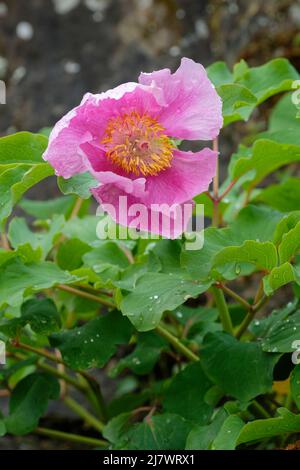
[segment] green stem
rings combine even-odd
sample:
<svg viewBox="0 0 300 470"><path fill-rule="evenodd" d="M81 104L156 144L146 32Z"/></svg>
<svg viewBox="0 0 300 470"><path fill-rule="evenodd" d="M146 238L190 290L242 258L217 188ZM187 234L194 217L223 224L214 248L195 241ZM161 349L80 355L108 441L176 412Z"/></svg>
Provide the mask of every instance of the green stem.
<svg viewBox="0 0 300 470"><path fill-rule="evenodd" d="M1 242L3 249L8 250L6 251L10 251L11 250L9 242L5 231L4 230L1 234Z"/></svg>
<svg viewBox="0 0 300 470"><path fill-rule="evenodd" d="M241 338L241 337L247 329L249 325L254 318L256 314L260 309L269 299L267 296L264 296L263 291L263 283L261 282L254 300L254 305L250 306L250 308L247 314L242 322L239 327L235 335L237 339Z"/></svg>
<svg viewBox="0 0 300 470"><path fill-rule="evenodd" d="M20 343L22 342L14 341L16 342L12 342L12 343L15 348L19 348L28 351L46 358L47 359L53 362L66 365L67 364L64 364L63 360L56 356L43 349L36 348L25 343Z"/></svg>
<svg viewBox="0 0 300 470"><path fill-rule="evenodd" d="M253 306L253 310L255 314L256 313L268 302L269 298L270 297L264 296Z"/></svg>
<svg viewBox="0 0 300 470"><path fill-rule="evenodd" d="M219 223L219 169L218 158L217 160L216 173L214 178L213 179L213 213L212 222L213 226L218 227ZM213 150L217 152L218 152L218 138L217 138L213 140Z"/></svg>
<svg viewBox="0 0 300 470"><path fill-rule="evenodd" d="M89 376L90 375L83 375L87 385L87 395L89 400L102 421L106 422L108 418L107 413L106 405L102 394L101 388L99 384L94 378Z"/></svg>
<svg viewBox="0 0 300 470"><path fill-rule="evenodd" d="M264 418L268 419L272 417L268 411L260 404L255 400L253 400L252 405L253 409L263 418Z"/></svg>
<svg viewBox="0 0 300 470"><path fill-rule="evenodd" d="M38 427L35 431L35 433L49 437L61 440L79 443L85 444L89 445L93 447L105 447L109 444L105 440L97 439L75 434L49 429L48 428Z"/></svg>
<svg viewBox="0 0 300 470"><path fill-rule="evenodd" d="M218 283L216 286L222 289L224 292L235 300L248 310L251 308L251 305L244 299L238 294L226 286L221 283Z"/></svg>
<svg viewBox="0 0 300 470"><path fill-rule="evenodd" d="M37 359L36 366L41 369L63 380L74 387L83 392L87 392L87 388L86 386L75 379L53 367L43 362L42 361L41 363L42 359L38 360L38 357ZM16 353L11 353L13 357L17 359L22 360L26 359L28 356L22 354Z"/></svg>
<svg viewBox="0 0 300 470"><path fill-rule="evenodd" d="M55 286L55 287L59 289L78 296L98 303L106 306L110 308L115 308L115 304L112 302L92 294L88 292L83 291L67 285L61 284L60 284Z"/></svg>
<svg viewBox="0 0 300 470"><path fill-rule="evenodd" d="M84 379L87 386L83 389L84 385L79 384L79 387L87 393L88 398L94 406L96 406L99 412L101 408L101 417L105 418L105 409L102 398L101 391L99 384L97 383L98 390L97 395L91 384L94 379L87 374L86 372L82 371L77 371ZM68 367L63 361L63 360L53 354L52 354L45 350L36 348L24 343L15 342L14 347L22 349L31 352L47 359L58 364L62 364L66 367ZM58 373L59 371L55 372Z"/></svg>
<svg viewBox="0 0 300 470"><path fill-rule="evenodd" d="M214 298L215 302L216 305L219 311L219 314L220 318L224 331L229 332L227 333L233 334L233 328L231 319L226 301L224 295L223 291L219 288L212 286L210 289Z"/></svg>
<svg viewBox="0 0 300 470"><path fill-rule="evenodd" d="M235 179L231 181L231 182L223 192L218 198L218 199L220 203L223 199L230 191L236 183L238 179Z"/></svg>
<svg viewBox="0 0 300 470"><path fill-rule="evenodd" d="M252 309L251 308L243 320L238 329L236 332L235 337L238 339L242 338L241 337L247 329L252 320L254 319L255 315L255 311Z"/></svg>
<svg viewBox="0 0 300 470"><path fill-rule="evenodd" d="M80 416L83 420L89 424L101 433L102 432L104 428L104 424L96 418L88 411L72 398L70 396L66 396L64 399L64 403L73 411Z"/></svg>
<svg viewBox="0 0 300 470"><path fill-rule="evenodd" d="M81 208L84 201L82 198L78 197L76 200L71 213L70 215L70 219L75 218L78 214Z"/></svg>
<svg viewBox="0 0 300 470"><path fill-rule="evenodd" d="M60 371L54 367L50 366L49 365L39 361L38 360L37 365L38 367L63 380L67 383L73 386L77 389L83 392L87 392L87 387L83 384L79 382L75 379L64 373Z"/></svg>
<svg viewBox="0 0 300 470"><path fill-rule="evenodd" d="M164 338L176 349L181 353L188 359L194 362L198 361L201 359L199 357L188 348L176 337L161 325L158 325L156 328L157 333L161 335Z"/></svg>

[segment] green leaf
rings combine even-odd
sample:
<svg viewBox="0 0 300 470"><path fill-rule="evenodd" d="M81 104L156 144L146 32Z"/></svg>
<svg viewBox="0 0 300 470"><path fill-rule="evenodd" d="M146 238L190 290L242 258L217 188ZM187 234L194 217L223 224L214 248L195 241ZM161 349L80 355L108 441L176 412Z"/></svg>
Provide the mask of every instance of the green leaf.
<svg viewBox="0 0 300 470"><path fill-rule="evenodd" d="M267 352L275 352L284 353L293 352L295 349L293 345L294 341L299 340L300 328L300 311L298 310L292 315L287 318L277 322L272 326L265 337L262 341L262 349Z"/></svg>
<svg viewBox="0 0 300 470"><path fill-rule="evenodd" d="M200 363L196 363L187 366L184 370L178 373L172 380L163 400L163 407L165 411L179 415L196 424L203 425L209 421L214 408L205 401L205 394L211 387L211 382L204 373Z"/></svg>
<svg viewBox="0 0 300 470"><path fill-rule="evenodd" d="M182 278L161 273L146 273L139 278L136 284L135 290L124 298L121 302L121 310L139 331L147 331L155 328L158 324L165 310L172 310L185 302L188 298L195 297L209 288L209 283L203 284L198 284L193 281L187 280Z"/></svg>
<svg viewBox="0 0 300 470"><path fill-rule="evenodd" d="M237 81L247 73L249 69L249 67L247 63L244 59L241 59L239 62L234 65L233 70L233 77L234 81Z"/></svg>
<svg viewBox="0 0 300 470"><path fill-rule="evenodd" d="M41 201L33 200L24 198L19 202L19 206L28 214L38 219L48 219L52 218L55 214L63 214L67 217L69 215L73 206L75 202L75 196L63 196L65 197L54 198L49 200Z"/></svg>
<svg viewBox="0 0 300 470"><path fill-rule="evenodd" d="M207 73L209 78L213 83L216 87L229 83L233 83L233 75L231 71L229 69L226 63L221 61L218 61L214 63L207 67Z"/></svg>
<svg viewBox="0 0 300 470"><path fill-rule="evenodd" d="M241 444L259 440L269 438L276 436L281 436L287 433L296 433L300 431L300 415L296 415L292 413L288 410L284 408L280 408L277 410L280 416L278 417L266 419L261 419L246 423L241 431L237 441L237 445Z"/></svg>
<svg viewBox="0 0 300 470"><path fill-rule="evenodd" d="M260 139L254 142L253 148L249 149L250 154L246 156L242 153L234 156L234 160L230 166L230 174L232 179L239 178L249 172L254 173L250 180L251 181L244 185L254 187L264 179L269 174L281 167L287 164L300 161L300 146L296 145L280 143L266 139Z"/></svg>
<svg viewBox="0 0 300 470"><path fill-rule="evenodd" d="M279 184L271 185L264 189L257 195L253 201L262 202L268 205L273 208L283 212L288 212L297 210L299 208L300 192L300 178L288 178L287 180L282 182Z"/></svg>
<svg viewBox="0 0 300 470"><path fill-rule="evenodd" d="M97 225L100 219L99 217L93 216L86 216L82 218L75 217L67 221L63 229L63 233L66 237L71 238L76 238L92 246L103 243L103 242L98 239L96 233Z"/></svg>
<svg viewBox="0 0 300 470"><path fill-rule="evenodd" d="M272 269L269 275L265 276L263 279L264 291L267 296L272 295L276 290L285 285L289 283L294 281L298 284L300 284L300 268L292 265L287 262Z"/></svg>
<svg viewBox="0 0 300 470"><path fill-rule="evenodd" d="M243 420L237 415L229 415L222 424L220 430L217 435L212 444L212 450L234 450L241 430L244 426Z"/></svg>
<svg viewBox="0 0 300 470"><path fill-rule="evenodd" d="M176 415L166 413L161 415L157 415L145 420L141 423L134 425L123 438L126 447L120 447L128 450L177 450L184 449L187 436L190 430L190 424L181 417Z"/></svg>
<svg viewBox="0 0 300 470"><path fill-rule="evenodd" d="M90 173L82 173L74 176L68 179L64 179L63 177L58 177L58 186L62 193L66 195L70 194L74 194L84 199L90 198L91 194L90 189L97 187L99 184L93 177Z"/></svg>
<svg viewBox="0 0 300 470"><path fill-rule="evenodd" d="M167 348L166 342L156 334L152 332L148 332L146 333L139 333L137 341L137 345L134 350L128 355L120 360L116 367L110 372L113 377L121 373L124 369L128 368L138 375L142 375L149 374L155 365L160 356L162 351Z"/></svg>
<svg viewBox="0 0 300 470"><path fill-rule="evenodd" d="M287 93L278 101L272 110L269 120L269 124L268 131L273 132L279 131L281 132L287 129L298 130L300 121L296 116L296 111L294 103L292 101L292 93Z"/></svg>
<svg viewBox="0 0 300 470"><path fill-rule="evenodd" d="M1 191L0 214L0 222L4 221L11 213L13 207L27 190L43 179L53 174L53 170L50 165L42 161L42 155L46 148L47 144L47 137L37 134L32 134L28 132L22 132L15 134L0 138L0 185Z"/></svg>
<svg viewBox="0 0 300 470"><path fill-rule="evenodd" d="M30 299L21 306L21 316L18 318L14 318L5 322L0 324L0 331L11 337L15 337L21 328L23 328L28 324L35 333L48 336L51 333L60 329L61 325L61 319L54 302L50 299Z"/></svg>
<svg viewBox="0 0 300 470"><path fill-rule="evenodd" d="M56 238L60 234L65 222L64 216L55 216L50 226L48 231L32 232L29 228L25 219L23 218L15 217L11 222L9 226L8 235L9 240L13 248L17 249L20 246L22 246L27 243L30 244L34 251L40 247L42 252L44 260L52 248Z"/></svg>
<svg viewBox="0 0 300 470"><path fill-rule="evenodd" d="M220 96L222 100L223 107L222 112L224 119L224 127L229 124L238 120L242 120L247 121L255 107L257 103L257 99L251 92L249 89L239 84L234 84L225 84L218 87L217 91Z"/></svg>
<svg viewBox="0 0 300 470"><path fill-rule="evenodd" d="M136 393L130 392L131 393L126 393L121 396L115 398L109 402L108 407L108 416L111 417L116 416L122 413L132 411L148 402L151 397L150 390L144 389Z"/></svg>
<svg viewBox="0 0 300 470"><path fill-rule="evenodd" d="M10 165L20 163L31 165L43 162L42 155L46 149L48 141L47 137L40 134L34 134L27 132L21 132L0 138L0 165Z"/></svg>
<svg viewBox="0 0 300 470"><path fill-rule="evenodd" d="M4 436L6 433L6 429L5 422L0 416L0 437Z"/></svg>
<svg viewBox="0 0 300 470"><path fill-rule="evenodd" d="M83 263L82 258L87 252L91 250L90 246L77 238L67 240L60 244L56 255L56 259L58 266L62 269L72 271L81 267Z"/></svg>
<svg viewBox="0 0 300 470"><path fill-rule="evenodd" d="M52 287L57 284L64 283L70 283L75 282L77 278L66 272L59 269L54 263L48 262L44 262L25 264L18 258L14 258L0 267L0 307L7 304L13 306L20 305L22 302L23 296L44 289Z"/></svg>
<svg viewBox="0 0 300 470"><path fill-rule="evenodd" d="M111 312L110 314L90 320L85 325L58 333L52 334L49 339L52 346L57 348L61 351L63 358L67 365L76 370L81 370L93 367L103 367L114 353L117 351L117 345L128 343L133 329L127 319L117 312Z"/></svg>
<svg viewBox="0 0 300 470"><path fill-rule="evenodd" d="M278 248L280 265L281 264L288 262L299 252L300 248L300 222L298 222L296 226L288 232L283 235L282 240Z"/></svg>
<svg viewBox="0 0 300 470"><path fill-rule="evenodd" d="M282 214L269 208L250 205L241 210L237 217L228 227L219 229L218 228L210 227L204 231L204 245L202 249L193 251L183 250L181 258L182 265L187 268L191 275L196 279L207 280L216 274L212 272L215 256L223 250L229 247L240 247L247 240L253 240L257 242L265 242L273 239L274 232L278 222L282 218ZM232 262L228 269L214 268L217 273L221 274L226 278L233 279L239 276L253 271L253 267L248 263L243 266L240 262L235 266ZM237 256L238 256L238 250L234 250ZM246 254L244 249L244 257L245 259ZM250 246L257 246L255 243ZM271 252L274 253L273 247Z"/></svg>
<svg viewBox="0 0 300 470"><path fill-rule="evenodd" d="M39 163L41 164L29 165L19 164L7 169L0 174L1 201L0 202L0 223L6 220L11 213L14 206L21 198L25 192L40 181L53 174L53 169L46 163Z"/></svg>
<svg viewBox="0 0 300 470"><path fill-rule="evenodd" d="M149 254L154 256L156 260L153 260L155 269L156 271L156 265L155 261L159 263L160 267L159 271L165 273L183 276L184 274L183 270L180 264L180 255L182 246L179 240L168 240L164 239L158 241L153 248L149 248ZM149 266L149 270L153 271L153 266Z"/></svg>
<svg viewBox="0 0 300 470"><path fill-rule="evenodd" d="M98 247L94 249L88 253L84 256L84 260L85 264L93 268L96 273L101 273L103 269L112 266L116 266L120 270L127 268L129 265L129 261L127 257L124 252L116 242L112 241L106 241Z"/></svg>
<svg viewBox="0 0 300 470"><path fill-rule="evenodd" d="M295 402L297 406L298 410L300 410L300 364L298 364L294 369L291 375L290 380L290 384L292 397Z"/></svg>
<svg viewBox="0 0 300 470"><path fill-rule="evenodd" d="M173 314L177 321L185 328L186 334L187 339L191 341L195 342L202 346L203 339L205 335L209 332L222 331L222 326L217 320L219 316L219 311L215 308L209 308L204 307L192 308L182 305L175 310Z"/></svg>
<svg viewBox="0 0 300 470"><path fill-rule="evenodd" d="M274 354L268 354L262 351L260 344L256 343L242 343L227 333L220 332L216 333L209 333L204 339L203 348L201 352L201 360L204 370L210 379L214 381L224 392L241 401L246 402L259 395L268 391L272 387L273 373L273 369L277 361L279 356Z"/></svg>
<svg viewBox="0 0 300 470"><path fill-rule="evenodd" d="M259 103L261 103L273 95L284 91L291 90L293 82L299 78L299 75L295 68L291 65L287 59L281 58L276 58L261 66L246 69L244 73L237 78L236 82L248 88L256 97Z"/></svg>
<svg viewBox="0 0 300 470"><path fill-rule="evenodd" d="M286 320L290 314L294 313L297 307L297 299L293 302L289 302L287 305L280 309L276 309L272 311L272 313L265 317L258 319L253 320L249 326L249 330L257 337L262 338L266 337L269 332L278 324L282 325L284 320Z"/></svg>
<svg viewBox="0 0 300 470"><path fill-rule="evenodd" d="M273 242L277 245L279 245L283 238L284 234L288 232L295 227L300 220L300 211L294 211L282 217L278 224L277 223L276 229L274 233Z"/></svg>
<svg viewBox="0 0 300 470"><path fill-rule="evenodd" d="M15 435L23 435L31 432L37 427L40 417L45 413L50 399L58 399L60 387L57 379L50 375L42 373L35 373L28 376L18 383L11 396L9 406L9 415L5 420L6 427L8 432Z"/></svg>
<svg viewBox="0 0 300 470"><path fill-rule="evenodd" d="M270 270L277 265L277 251L275 245L270 242L265 242L261 243L253 240L248 240L238 247L227 247L220 251L214 258L213 263L213 267L219 268L217 267L224 264L234 264L236 267L236 263L246 263L253 264L257 270Z"/></svg>
<svg viewBox="0 0 300 470"><path fill-rule="evenodd" d="M37 356L35 355L31 355L26 359L22 360L18 359L19 360L11 365L7 364L6 365L5 367L1 367L0 372L0 381L6 381L12 376L13 376L20 371L28 370L29 367L34 366L37 361ZM1 412L0 415L1 417Z"/></svg>
<svg viewBox="0 0 300 470"><path fill-rule="evenodd" d="M0 248L0 266L10 259L15 257L16 255L16 253L12 251L10 251Z"/></svg>
<svg viewBox="0 0 300 470"><path fill-rule="evenodd" d="M123 413L111 419L106 425L103 431L103 437L113 444L117 444L122 441L122 436L127 432L130 427L130 423L131 413Z"/></svg>
<svg viewBox="0 0 300 470"><path fill-rule="evenodd" d="M119 244L114 241L103 241L100 246L86 253L83 257L84 265L92 268L95 273L99 276L100 282L95 285L95 287L112 287L116 284L113 282L119 280L121 274L130 264L129 260L124 251Z"/></svg>
<svg viewBox="0 0 300 470"><path fill-rule="evenodd" d="M212 444L225 420L228 415L226 411L223 408L219 409L211 423L207 425L203 426L195 426L188 435L185 450L207 450L211 449Z"/></svg>
<svg viewBox="0 0 300 470"><path fill-rule="evenodd" d="M213 64L207 69L208 75L216 87L218 94L222 97L223 106L224 126L237 120L247 120L256 106L275 94L292 89L293 81L299 78L299 74L286 59L279 58L273 60L262 66L258 67L250 68L244 60L235 65L233 74L224 62L217 62Z"/></svg>

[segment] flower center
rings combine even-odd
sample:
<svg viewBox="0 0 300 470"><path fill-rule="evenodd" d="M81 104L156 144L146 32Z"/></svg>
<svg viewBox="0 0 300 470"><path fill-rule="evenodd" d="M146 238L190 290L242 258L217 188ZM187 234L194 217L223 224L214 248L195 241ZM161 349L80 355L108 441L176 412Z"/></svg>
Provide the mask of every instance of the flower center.
<svg viewBox="0 0 300 470"><path fill-rule="evenodd" d="M105 145L106 152L109 159L128 173L132 173L136 175L156 175L163 170L170 167L173 156L173 146L169 138L164 132L165 130L156 120L145 114L141 115L138 112L134 111L130 113L110 119L103 140L100 142Z"/></svg>

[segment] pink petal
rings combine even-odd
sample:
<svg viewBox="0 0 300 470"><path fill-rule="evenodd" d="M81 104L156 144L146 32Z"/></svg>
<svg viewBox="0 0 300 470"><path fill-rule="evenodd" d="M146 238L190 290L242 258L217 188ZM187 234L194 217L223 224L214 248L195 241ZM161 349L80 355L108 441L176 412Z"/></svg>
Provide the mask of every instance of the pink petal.
<svg viewBox="0 0 300 470"><path fill-rule="evenodd" d="M78 116L80 112L80 106L72 110L59 121L54 127L49 137L49 141L48 146L43 155L43 159L47 161L54 167L56 174L68 178L77 173L81 173L86 171L82 156L80 150L80 144L91 139L92 137L87 127L82 124L82 120Z"/></svg>
<svg viewBox="0 0 300 470"><path fill-rule="evenodd" d="M180 139L201 140L211 140L218 135L223 123L222 114L222 102L213 85L209 79L203 66L190 59L182 58L180 66L173 75L168 68L148 74L142 73L139 78L139 82L145 85L150 85L159 87L163 90L167 106L161 112L159 118L160 122L164 125L169 135Z"/></svg>
<svg viewBox="0 0 300 470"><path fill-rule="evenodd" d="M56 174L68 178L77 173L87 171L85 154L84 150L87 143L98 146L106 129L108 120L121 114L133 111L138 111L141 115L145 112L151 112L152 117L158 115L164 106L162 93L160 89L154 86L146 86L135 83L127 83L107 92L95 95L89 93L85 95L80 105L72 110L55 125L50 135L48 147L43 156L55 169Z"/></svg>
<svg viewBox="0 0 300 470"><path fill-rule="evenodd" d="M92 190L93 195L116 222L124 226L130 225L149 233L151 226L151 232L169 238L177 238L185 231L191 215L192 209L191 199L207 189L216 171L217 153L207 148L196 153L175 150L171 168L161 172L159 175L150 177L146 179L140 178L133 180L125 181L124 177L108 172L100 177L105 184ZM132 217L126 209L136 204L140 205L142 213L146 214L144 218L137 221L135 212ZM120 197L126 198L126 207L120 201Z"/></svg>
<svg viewBox="0 0 300 470"><path fill-rule="evenodd" d="M127 193L140 197L145 194L145 187L146 179L142 177L134 179L111 163L109 159L107 159L105 152L100 148L88 143L81 145L85 155L84 159L86 171L92 174L93 177L102 184L114 183L118 187Z"/></svg>
<svg viewBox="0 0 300 470"><path fill-rule="evenodd" d="M146 205L155 203L157 204L166 203L170 205L175 203L180 204L191 199L197 195L207 190L209 185L216 173L217 153L208 148L195 153L191 152L185 152L178 150L174 150L174 157L172 161L172 166L168 169L160 173L156 176L148 177L146 184L146 193L143 200Z"/></svg>
<svg viewBox="0 0 300 470"><path fill-rule="evenodd" d="M103 210L108 213L115 222L123 226L137 229L146 232L163 236L170 239L178 238L187 228L192 215L193 205L193 201L188 201L184 204L175 204L170 211L166 209L158 210L152 207L148 207L138 198L128 194L114 184L105 184L105 185L92 190L93 195L100 204ZM143 217L139 216L143 213Z"/></svg>

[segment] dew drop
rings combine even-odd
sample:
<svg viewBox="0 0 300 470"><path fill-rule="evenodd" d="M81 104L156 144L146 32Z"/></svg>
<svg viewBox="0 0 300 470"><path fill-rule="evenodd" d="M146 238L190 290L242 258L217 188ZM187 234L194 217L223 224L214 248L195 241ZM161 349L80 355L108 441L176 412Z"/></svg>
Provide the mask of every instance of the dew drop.
<svg viewBox="0 0 300 470"><path fill-rule="evenodd" d="M236 264L235 267L235 272L238 276L240 274L241 270L241 268L239 264Z"/></svg>
<svg viewBox="0 0 300 470"><path fill-rule="evenodd" d="M137 365L140 365L141 363L141 361L137 358L136 357L132 359L132 362Z"/></svg>

